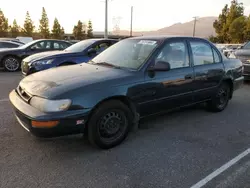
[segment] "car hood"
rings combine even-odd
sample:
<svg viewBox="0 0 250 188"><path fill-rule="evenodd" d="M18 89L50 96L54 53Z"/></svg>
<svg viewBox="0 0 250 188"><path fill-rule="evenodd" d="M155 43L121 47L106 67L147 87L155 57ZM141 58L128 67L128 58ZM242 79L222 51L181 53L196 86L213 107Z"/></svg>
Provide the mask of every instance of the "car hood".
<svg viewBox="0 0 250 188"><path fill-rule="evenodd" d="M48 59L55 58L57 56L65 55L69 55L70 53L63 51L57 50L59 51L55 51L43 52L31 55L24 59L25 62L31 62L44 59Z"/></svg>
<svg viewBox="0 0 250 188"><path fill-rule="evenodd" d="M242 49L235 51L235 55L240 56L250 56L250 49Z"/></svg>
<svg viewBox="0 0 250 188"><path fill-rule="evenodd" d="M92 89L96 89L107 88L106 82L108 82L108 88L117 85L128 84L128 82L133 81L133 75L135 75L135 72L122 69L119 69L102 66L92 65L85 63L81 64L54 68L32 74L24 78L20 83L20 87L30 94L36 96L53 99L60 95L79 88L85 88L87 92Z"/></svg>
<svg viewBox="0 0 250 188"><path fill-rule="evenodd" d="M9 52L21 51L23 49L17 48L0 48L0 53Z"/></svg>

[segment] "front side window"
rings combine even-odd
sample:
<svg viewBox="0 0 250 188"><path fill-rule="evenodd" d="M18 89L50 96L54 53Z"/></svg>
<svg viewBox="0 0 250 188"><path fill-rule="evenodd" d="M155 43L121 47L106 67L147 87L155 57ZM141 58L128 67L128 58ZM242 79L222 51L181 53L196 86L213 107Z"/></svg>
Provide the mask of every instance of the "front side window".
<svg viewBox="0 0 250 188"><path fill-rule="evenodd" d="M42 49L42 50L46 49L50 49L51 47L51 41L41 41L43 42L38 42L35 44L31 46L31 48L36 49Z"/></svg>
<svg viewBox="0 0 250 188"><path fill-rule="evenodd" d="M103 42L101 43L100 43L93 47L96 51L97 53L98 54L102 52L107 49L110 45L111 44L107 42Z"/></svg>
<svg viewBox="0 0 250 188"><path fill-rule="evenodd" d="M174 69L179 68L189 67L189 61L187 47L185 42L168 42L163 48L157 57L155 63L159 62L157 61L162 61L166 62L170 64L170 69Z"/></svg>
<svg viewBox="0 0 250 188"><path fill-rule="evenodd" d="M214 63L214 59L212 49L210 45L204 42L190 42L191 47L193 56L194 64L196 66L201 65L210 64Z"/></svg>
<svg viewBox="0 0 250 188"><path fill-rule="evenodd" d="M92 64L104 62L111 64L115 66L136 70L140 68L158 45L159 42L155 40L132 39L125 39L113 45L98 55L90 62L88 63L94 63Z"/></svg>

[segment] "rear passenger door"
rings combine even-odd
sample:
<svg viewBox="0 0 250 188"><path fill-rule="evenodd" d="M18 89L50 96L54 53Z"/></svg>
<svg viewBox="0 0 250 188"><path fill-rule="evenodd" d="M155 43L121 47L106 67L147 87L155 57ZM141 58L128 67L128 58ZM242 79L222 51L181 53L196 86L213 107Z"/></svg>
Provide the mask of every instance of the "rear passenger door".
<svg viewBox="0 0 250 188"><path fill-rule="evenodd" d="M217 49L213 47L210 43L204 40L196 39L190 39L189 42L190 47L192 56L191 54L194 70L195 75L194 82L194 98L196 102L209 99L214 92L220 83L221 79L223 78L224 72L224 66L222 62L222 58Z"/></svg>

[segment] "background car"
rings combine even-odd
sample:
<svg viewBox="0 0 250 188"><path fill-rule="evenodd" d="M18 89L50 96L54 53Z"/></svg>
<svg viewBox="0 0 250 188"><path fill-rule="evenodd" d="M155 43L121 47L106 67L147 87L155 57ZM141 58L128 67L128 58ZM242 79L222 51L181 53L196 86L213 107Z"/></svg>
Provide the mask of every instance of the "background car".
<svg viewBox="0 0 250 188"><path fill-rule="evenodd" d="M21 61L25 58L33 54L48 51L63 50L72 45L71 43L64 41L60 40L48 39L43 39L41 40L35 40L31 42L21 46L17 48L5 49L0 51L0 67L3 67L5 71L13 72L19 70L21 66Z"/></svg>
<svg viewBox="0 0 250 188"><path fill-rule="evenodd" d="M69 65L78 64L78 63L87 62L107 48L117 42L117 40L111 39L87 39L72 45L63 51L47 52L40 53L32 55L24 59L23 59L21 67L23 75L25 76L39 71L48 69L54 67Z"/></svg>
<svg viewBox="0 0 250 188"><path fill-rule="evenodd" d="M9 48L17 48L23 45L25 44L23 44L18 42L10 41L1 41L0 39L0 49Z"/></svg>
<svg viewBox="0 0 250 188"><path fill-rule="evenodd" d="M250 80L250 41L246 43L244 44L246 45L241 46L240 49L236 50L231 56L232 58L236 58L241 60L243 63L244 69L243 73L245 80Z"/></svg>

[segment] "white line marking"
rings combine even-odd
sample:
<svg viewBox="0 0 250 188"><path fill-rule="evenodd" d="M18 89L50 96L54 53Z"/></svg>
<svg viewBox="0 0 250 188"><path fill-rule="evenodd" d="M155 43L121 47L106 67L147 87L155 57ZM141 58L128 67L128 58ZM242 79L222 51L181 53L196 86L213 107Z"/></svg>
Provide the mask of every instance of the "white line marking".
<svg viewBox="0 0 250 188"><path fill-rule="evenodd" d="M250 154L250 148L248 149L237 156L222 166L218 169L213 172L203 179L194 185L190 187L192 188L200 188L206 184L211 180L229 168L235 164L243 158L249 154Z"/></svg>
<svg viewBox="0 0 250 188"><path fill-rule="evenodd" d="M7 98L3 99L0 99L0 102L8 102L10 100Z"/></svg>

